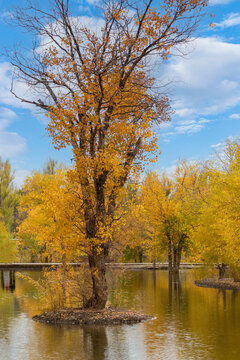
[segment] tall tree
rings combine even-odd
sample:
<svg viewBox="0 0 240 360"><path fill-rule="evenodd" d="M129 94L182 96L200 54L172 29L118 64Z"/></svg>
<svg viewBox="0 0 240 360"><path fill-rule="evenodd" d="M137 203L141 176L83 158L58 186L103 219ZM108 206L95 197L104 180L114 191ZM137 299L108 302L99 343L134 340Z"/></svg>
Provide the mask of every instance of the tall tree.
<svg viewBox="0 0 240 360"><path fill-rule="evenodd" d="M16 207L18 202L18 194L14 186L13 182L14 178L14 174L11 168L11 166L8 160L4 161L0 160L0 218L7 227L9 231L13 230L15 220L14 216Z"/></svg>
<svg viewBox="0 0 240 360"><path fill-rule="evenodd" d="M26 58L15 52L12 61L17 77L28 84L33 92L38 93L36 98L21 98L21 100L34 105L47 113L50 119L48 131L57 150L67 146L72 146L75 169L68 174L71 180L81 185L86 237L88 245L88 253L89 265L92 272L93 294L86 305L101 308L105 306L107 299L107 286L105 274L105 263L111 242L111 224L113 223L117 197L130 175L139 173L141 160L148 160L151 153L157 149L155 136L151 129L154 124L169 120L170 110L168 98L157 87L151 71L153 56L160 61L166 61L171 51L187 41L196 27L202 10L207 4L208 0L161 0L156 9L152 0L138 2L125 0L113 1L103 1L101 12L101 28L92 29L81 22L81 17L73 17L70 11L71 2L67 0L51 0L52 9L42 8L29 1L27 8L16 11L16 18L19 24L35 35L35 44L32 58Z"/></svg>
<svg viewBox="0 0 240 360"><path fill-rule="evenodd" d="M50 156L48 160L44 165L43 170L44 175L45 174L54 175L56 173L57 167L57 161L53 159Z"/></svg>

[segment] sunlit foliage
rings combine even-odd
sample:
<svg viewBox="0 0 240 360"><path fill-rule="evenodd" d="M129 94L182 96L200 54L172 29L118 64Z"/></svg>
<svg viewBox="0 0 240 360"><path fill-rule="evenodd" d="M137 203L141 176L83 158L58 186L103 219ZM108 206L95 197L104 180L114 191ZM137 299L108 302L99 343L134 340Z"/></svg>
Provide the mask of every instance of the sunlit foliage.
<svg viewBox="0 0 240 360"><path fill-rule="evenodd" d="M198 226L194 235L198 243L198 250L204 260L211 263L223 263L228 264L239 271L240 267L240 204L239 200L240 188L240 147L239 142L227 142L224 151L218 158L218 162L211 167L208 172L208 188L207 196L202 203L201 215L198 219Z"/></svg>
<svg viewBox="0 0 240 360"><path fill-rule="evenodd" d="M93 295L86 306L103 308L107 300L107 286L105 274L105 265L112 240L112 228L119 194L130 176L138 177L144 162L155 159L157 147L153 126L169 119L171 114L168 97L156 83L150 71L153 55L161 63L167 60L173 48L175 52L178 46L188 40L195 29L203 8L207 5L208 0L161 0L155 9L151 0L146 2L112 1L103 2L101 12L102 27L94 31L81 23L80 19L71 15L70 8L71 2L67 0L52 0L52 10L40 8L30 1L25 9L21 9L14 15L18 23L34 35L39 47L34 42L33 55L31 60L14 53L12 60L18 75L37 95L38 100L24 98L20 99L44 110L49 118L48 130L56 150L71 146L75 166L68 176L74 186L81 187L81 196L79 203L83 210L83 218L88 249L89 265L92 271Z"/></svg>
<svg viewBox="0 0 240 360"><path fill-rule="evenodd" d="M23 194L20 201L21 211L26 212L26 216L18 230L18 235L21 242L21 246L27 246L30 238L42 249L44 257L56 262L68 262L79 258L80 255L84 254L85 238L84 233L82 208L81 207L81 193L78 188L74 188L68 182L65 169L57 169L54 175L44 174L36 172L32 176L27 178L26 182L23 188Z"/></svg>

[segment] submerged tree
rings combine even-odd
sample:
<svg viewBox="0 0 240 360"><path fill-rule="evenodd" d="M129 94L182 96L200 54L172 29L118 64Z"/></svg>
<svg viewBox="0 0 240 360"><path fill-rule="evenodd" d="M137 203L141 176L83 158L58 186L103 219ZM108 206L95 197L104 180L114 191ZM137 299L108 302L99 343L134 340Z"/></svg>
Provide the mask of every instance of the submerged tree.
<svg viewBox="0 0 240 360"><path fill-rule="evenodd" d="M23 98L12 90L22 101L32 104L46 112L49 117L48 131L56 148L60 149L68 146L72 148L75 167L69 174L70 180L81 185L85 230L85 237L88 250L89 265L92 273L93 294L86 305L101 308L105 306L107 299L107 287L105 273L105 264L111 242L111 227L115 219L114 215L118 194L130 176L138 174L143 160L149 160L151 154L157 149L155 136L151 129L154 124L169 120L170 116L169 100L160 90L151 74L152 60L166 61L171 51L187 41L196 27L202 10L207 4L208 0L161 0L156 8L151 0L138 2L122 0L116 1L111 0L103 2L100 11L99 27L94 29L83 24L81 17L73 17L70 10L71 1L67 0L51 0L51 9L42 8L29 1L26 8L18 10L15 17L19 24L35 35L35 45L30 59L15 52L12 58L12 63L16 71L16 77L26 83L31 88L31 97Z"/></svg>

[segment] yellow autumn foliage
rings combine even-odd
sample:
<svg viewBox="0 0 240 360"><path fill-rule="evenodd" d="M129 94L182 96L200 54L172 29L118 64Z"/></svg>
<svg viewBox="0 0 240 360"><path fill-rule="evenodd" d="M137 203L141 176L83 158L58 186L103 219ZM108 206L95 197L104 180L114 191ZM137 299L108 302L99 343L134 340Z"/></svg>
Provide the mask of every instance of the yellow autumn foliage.
<svg viewBox="0 0 240 360"><path fill-rule="evenodd" d="M79 258L79 256L84 254L85 242L84 229L82 219L83 217L81 205L81 193L78 188L69 185L66 169L59 169L52 175L36 172L31 176L27 178L23 190L24 193L20 200L21 211L26 212L26 216L18 230L19 241L24 243L28 237L33 237L38 245L44 249L44 255L49 257L53 261L64 262L68 262Z"/></svg>
<svg viewBox="0 0 240 360"><path fill-rule="evenodd" d="M1 221L0 222L0 262L5 263L10 263L16 260L17 252L17 243L15 239L13 239L13 235L9 232L6 225Z"/></svg>
<svg viewBox="0 0 240 360"><path fill-rule="evenodd" d="M198 220L198 226L194 234L198 247L198 251L206 262L214 263L223 263L228 264L233 268L240 269L240 191L240 144L237 142L227 142L224 150L224 154L216 166L215 164L208 170L208 185L209 189L206 197L202 204L201 214Z"/></svg>

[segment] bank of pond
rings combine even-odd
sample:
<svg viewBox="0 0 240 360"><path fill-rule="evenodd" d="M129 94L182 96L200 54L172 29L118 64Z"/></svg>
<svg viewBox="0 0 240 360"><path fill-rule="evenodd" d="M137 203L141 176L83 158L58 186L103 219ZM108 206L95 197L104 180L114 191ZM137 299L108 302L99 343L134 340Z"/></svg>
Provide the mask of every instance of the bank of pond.
<svg viewBox="0 0 240 360"><path fill-rule="evenodd" d="M110 283L108 306L137 311L154 316L154 320L132 325L99 326L53 325L35 322L31 319L35 314L40 314L43 310L37 291L34 286L22 278L18 278L15 271L1 271L0 306L0 355L5 360L59 359L98 360L172 359L176 360L197 359L225 359L232 360L239 359L240 346L239 342L240 330L240 292L236 290L229 290L199 287L193 284L196 280L208 277L204 269L193 269L191 270L181 270L179 276L169 276L167 271L143 270L134 271L128 270L120 273L116 270L108 271L108 278L117 277L113 288ZM41 277L41 271L24 271L23 274L30 276L36 281Z"/></svg>

